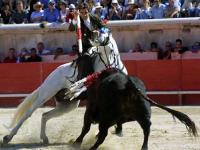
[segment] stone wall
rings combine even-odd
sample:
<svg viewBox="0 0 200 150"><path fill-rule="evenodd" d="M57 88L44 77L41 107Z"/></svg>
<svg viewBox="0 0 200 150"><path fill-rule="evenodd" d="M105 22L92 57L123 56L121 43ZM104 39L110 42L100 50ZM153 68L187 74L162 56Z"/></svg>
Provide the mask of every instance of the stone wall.
<svg viewBox="0 0 200 150"><path fill-rule="evenodd" d="M109 21L108 24L112 31L113 35L117 42L120 51L125 52L132 48L135 43L138 42L142 45L143 49L148 49L151 42L158 42L159 46L163 47L165 42L169 40L174 43L177 38L179 38L183 40L184 45L192 45L196 41L200 41L200 18L180 18L176 19L164 19L142 20L120 21ZM68 32L68 24L60 24L50 23L46 25L46 28L40 28L40 24L34 24L6 25L0 24L0 56L3 58L9 48L13 47L19 50L25 47L25 48L29 49L36 46L37 42L43 41L47 49L53 50L58 47L63 47L65 51L70 51L72 45L76 43L76 36L75 32Z"/></svg>

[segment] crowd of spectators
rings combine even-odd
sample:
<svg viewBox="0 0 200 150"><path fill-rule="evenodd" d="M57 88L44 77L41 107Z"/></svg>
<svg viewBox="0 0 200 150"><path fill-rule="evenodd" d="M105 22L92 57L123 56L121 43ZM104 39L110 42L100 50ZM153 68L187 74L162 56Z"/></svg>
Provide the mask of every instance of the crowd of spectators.
<svg viewBox="0 0 200 150"><path fill-rule="evenodd" d="M53 55L53 60L57 60L59 56L67 54L72 56L77 55L78 50L78 46L76 44L72 45L72 48L66 52L63 48L59 47L54 50L50 50L46 49L44 43L42 42L38 42L40 43L37 43L36 47L30 48L32 49L22 48L21 50L17 50L14 48L9 48L6 56L3 58L2 63L17 63L34 62L41 62L44 55ZM0 62L1 64L1 60Z"/></svg>
<svg viewBox="0 0 200 150"><path fill-rule="evenodd" d="M182 17L200 17L200 0L0 0L0 23L7 24L35 23L40 23L44 21L49 22L55 22L59 23L70 22L73 18L76 7L79 3L87 3L89 6L90 12L95 15L101 19L112 20L125 20L148 19L175 18ZM24 48L17 54L19 50L16 51L15 48L10 48L8 51L7 57L2 61L6 63L9 62L29 62L42 61L41 55L55 55L54 59L57 59L59 55L65 54L63 48L59 47L53 51L47 50L44 45L43 42L39 42L35 47L28 50ZM170 53L173 52L183 53L188 50L196 51L200 49L200 42L195 42L195 44L188 48L182 46L182 40L177 39L175 43L175 48L171 42L167 41L165 45L165 48L161 49L156 42L150 43L149 50L144 50L140 44L141 43L136 43L131 51L132 52L143 52L145 51L158 52L158 59L170 59ZM75 44L72 49L77 47Z"/></svg>
<svg viewBox="0 0 200 150"><path fill-rule="evenodd" d="M156 52L158 56L158 59L171 59L171 53L176 52L174 53L182 54L187 51L193 52L194 53L200 51L200 41L196 42L194 42L194 44L190 46L183 46L184 44L181 39L175 39L177 40L173 43L169 41L166 41L164 47L162 48L159 46L157 42L151 42L149 48L150 49L144 50L140 44L141 43L136 43L133 47L133 48L127 51L132 53L137 52L143 53L144 52Z"/></svg>
<svg viewBox="0 0 200 150"><path fill-rule="evenodd" d="M78 49L78 45L74 44L71 49L70 51L66 52L63 48L59 47L54 50L50 50L46 49L44 43L42 42L38 42L40 43L37 43L36 47L29 50L25 48L22 48L22 49L18 51L14 48L10 48L6 56L2 61L4 63L15 63L34 62L41 62L44 55L53 55L53 60L55 60L59 59L59 56L67 54L68 55L72 56L77 55ZM182 54L187 51L193 52L194 53L200 51L200 41L196 42L194 42L194 44L190 46L182 46L186 44L184 44L181 39L177 39L174 42L166 41L164 46L163 47L159 46L157 42L153 42L149 43L149 48L145 49L144 49L140 43L135 43L132 48L127 52L129 53L133 53L137 52L141 53L148 52L156 52L157 54L157 59L162 60L171 59L171 54L173 53Z"/></svg>
<svg viewBox="0 0 200 150"><path fill-rule="evenodd" d="M78 4L83 2L88 3L91 13L97 16L101 19L114 20L124 20L147 19L173 18L184 17L200 17L200 4L199 0L0 0L0 19L1 23L8 24L34 23L39 23L43 21L50 22L69 22L73 18L73 14L75 9Z"/></svg>

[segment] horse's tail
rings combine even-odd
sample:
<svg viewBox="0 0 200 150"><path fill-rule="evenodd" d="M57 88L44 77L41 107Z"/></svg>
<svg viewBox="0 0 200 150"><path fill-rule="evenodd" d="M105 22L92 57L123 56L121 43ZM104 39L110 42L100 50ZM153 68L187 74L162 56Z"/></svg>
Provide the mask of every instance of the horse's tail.
<svg viewBox="0 0 200 150"><path fill-rule="evenodd" d="M196 136L194 137L198 136L198 134L197 129L195 124L190 118L190 117L183 113L169 108L163 105L157 103L153 100L149 98L149 97L145 95L141 92L139 90L139 94L146 100L152 104L164 110L165 110L173 115L173 117L175 116L177 118L184 124L185 124L187 129L189 133L193 134L193 136Z"/></svg>
<svg viewBox="0 0 200 150"><path fill-rule="evenodd" d="M36 99L38 97L39 91L37 88L35 91L34 91L24 99L24 101L18 106L16 111L12 119L10 124L9 124L8 128L13 128L18 122L27 110L31 107L33 103Z"/></svg>

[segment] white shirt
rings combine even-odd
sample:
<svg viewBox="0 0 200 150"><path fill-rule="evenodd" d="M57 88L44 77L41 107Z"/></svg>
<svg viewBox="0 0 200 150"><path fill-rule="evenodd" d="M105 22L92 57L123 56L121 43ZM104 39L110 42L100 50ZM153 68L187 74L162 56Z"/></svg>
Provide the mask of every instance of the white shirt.
<svg viewBox="0 0 200 150"><path fill-rule="evenodd" d="M89 16L86 21L85 19L84 21L84 25L85 24L87 28L88 26L88 30L89 28L92 32L92 27L91 22Z"/></svg>

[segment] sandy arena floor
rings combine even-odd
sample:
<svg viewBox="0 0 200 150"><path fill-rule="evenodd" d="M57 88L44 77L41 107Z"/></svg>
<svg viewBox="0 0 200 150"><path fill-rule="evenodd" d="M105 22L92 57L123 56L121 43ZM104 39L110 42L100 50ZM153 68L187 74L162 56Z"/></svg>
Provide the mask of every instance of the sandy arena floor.
<svg viewBox="0 0 200 150"><path fill-rule="evenodd" d="M73 140L80 134L82 126L85 108L79 108L61 117L50 120L47 125L47 135L49 138L50 145L43 145L40 140L39 136L40 130L40 121L42 113L53 108L40 108L26 121L20 129L17 135L13 139L9 145L5 146L0 146L0 150L12 150L21 149L25 150L29 149L34 150L76 150L71 145ZM184 125L177 120L174 123L172 116L166 112L157 108L152 107L152 121L151 132L149 140L149 150L200 150L200 142L199 138L194 138L189 135ZM119 137L110 133L115 129L110 127L109 133L103 144L99 148L99 150L140 150L142 144L143 138L143 134L141 129L139 125L135 122L131 122L124 124L123 137ZM8 123L13 114L15 109L0 109L0 142L2 142L2 138L8 131L2 125ZM195 122L198 128L200 128L200 107L172 107L172 108L183 112L188 114ZM93 125L89 133L85 138L82 145L81 149L84 150L88 149L95 141L95 135L98 130L98 125Z"/></svg>

